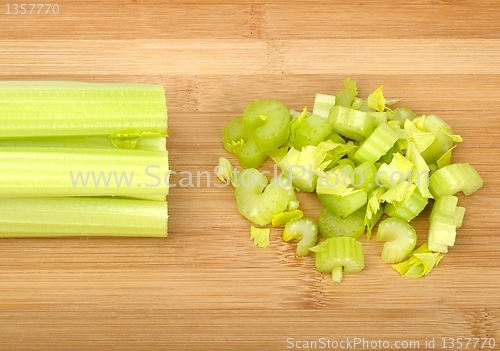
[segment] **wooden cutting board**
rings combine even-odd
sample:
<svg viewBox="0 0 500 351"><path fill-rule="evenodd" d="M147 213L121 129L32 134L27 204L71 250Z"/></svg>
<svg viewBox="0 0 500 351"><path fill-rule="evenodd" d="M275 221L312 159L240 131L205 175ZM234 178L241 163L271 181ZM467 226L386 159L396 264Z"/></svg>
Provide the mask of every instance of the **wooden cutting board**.
<svg viewBox="0 0 500 351"><path fill-rule="evenodd" d="M413 0L400 3L379 0L352 2L330 1L138 1L57 1L59 14L50 13L14 14L14 3L4 3L0 8L0 80L75 80L105 82L161 83L166 87L169 115L171 168L177 172L169 198L170 218L168 239L89 238L0 240L0 350L280 350L303 347L423 349L466 348L467 338L486 338L484 349L500 349L500 202L499 188L500 94L500 5L498 1ZM356 275L347 275L340 286L314 270L314 257L295 258L293 245L281 241L281 229L272 229L271 245L266 249L256 248L249 237L249 223L237 213L232 190L220 187L212 171L220 156L228 156L221 146L221 128L231 119L241 114L247 103L260 98L278 98L291 108L311 107L316 92L336 94L346 75L357 81L361 97L383 84L386 97L403 99L402 104L420 113L437 113L465 140L455 149L453 161L473 163L485 181L484 188L471 197L460 197L460 204L468 209L455 245L428 277L415 280L404 279L380 259L381 242L364 242L366 269ZM307 216L317 217L320 207L314 195L300 193L301 207ZM427 231L426 213L414 223L422 243ZM199 186L182 180L187 172L203 172Z"/></svg>

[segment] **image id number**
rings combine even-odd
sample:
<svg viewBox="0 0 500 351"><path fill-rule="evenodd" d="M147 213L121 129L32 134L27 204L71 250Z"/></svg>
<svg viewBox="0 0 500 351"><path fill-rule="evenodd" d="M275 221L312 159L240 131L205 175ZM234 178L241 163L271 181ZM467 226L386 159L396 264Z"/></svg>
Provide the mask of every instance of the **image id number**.
<svg viewBox="0 0 500 351"><path fill-rule="evenodd" d="M58 14L60 9L58 4L6 4L7 10L6 15L30 15L35 14L39 15L42 14L46 15L53 14Z"/></svg>

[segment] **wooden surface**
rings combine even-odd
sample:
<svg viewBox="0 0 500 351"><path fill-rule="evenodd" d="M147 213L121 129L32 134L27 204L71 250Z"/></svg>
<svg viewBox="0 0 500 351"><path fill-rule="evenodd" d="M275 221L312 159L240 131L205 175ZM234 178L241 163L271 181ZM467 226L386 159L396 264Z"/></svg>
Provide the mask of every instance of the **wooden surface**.
<svg viewBox="0 0 500 351"><path fill-rule="evenodd" d="M0 350L283 350L293 346L286 341L346 341L361 338L368 342L387 341L396 350L398 341L419 341L421 350L434 337L434 349L443 348L442 338L494 338L500 350L500 198L499 194L500 88L500 1L453 0L392 2L379 0L354 2L324 1L251 2L247 1L59 1L59 15L6 15L5 2L0 9L0 78L114 82L159 83L165 85L169 110L171 166L174 171L208 171L213 175L208 188L203 180L199 187L178 187L171 189L169 238L163 239L92 238L0 240ZM342 285L333 285L329 276L315 272L313 257L296 258L293 245L281 241L280 230L272 230L271 246L266 249L255 248L249 238L249 223L237 213L231 189L215 187L213 171L219 156L227 156L221 145L221 130L227 121L239 115L247 104L257 98L280 98L289 108L311 107L315 92L336 93L347 75L356 80L362 97L383 83L386 96L404 98L404 104L419 113L439 113L465 141L454 152L454 162L471 161L485 180L485 187L472 197L459 199L468 211L455 245L428 278L405 280L379 259L381 243L364 241L366 269L359 274L346 276ZM317 216L319 207L316 197L301 194L301 207L308 216ZM426 219L414 221L421 242L426 234ZM178 184L183 175L177 174L172 180Z"/></svg>

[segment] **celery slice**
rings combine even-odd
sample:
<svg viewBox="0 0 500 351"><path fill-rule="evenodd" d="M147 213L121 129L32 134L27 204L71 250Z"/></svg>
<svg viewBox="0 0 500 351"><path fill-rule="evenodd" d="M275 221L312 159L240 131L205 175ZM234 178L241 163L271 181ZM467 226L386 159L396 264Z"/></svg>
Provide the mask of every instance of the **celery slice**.
<svg viewBox="0 0 500 351"><path fill-rule="evenodd" d="M466 211L465 207L459 206L457 206L455 210L454 216L456 227L457 229L461 227L463 223L463 220L465 215L465 211Z"/></svg>
<svg viewBox="0 0 500 351"><path fill-rule="evenodd" d="M354 100L358 93L356 83L355 81L351 81L349 77L347 77L344 81L344 89L340 91L337 95L335 99L335 105L338 105L346 107L351 107L352 104Z"/></svg>
<svg viewBox="0 0 500 351"><path fill-rule="evenodd" d="M339 236L348 236L357 239L363 235L365 227L365 223L364 221L366 209L365 208L361 208L345 218L342 218L325 208L323 208L318 218L319 231L323 238L329 238Z"/></svg>
<svg viewBox="0 0 500 351"><path fill-rule="evenodd" d="M430 169L423 158L420 154L416 146L413 142L408 142L408 147L406 151L406 157L415 165L415 169L412 172L411 177L411 181L416 184L418 188L421 195L426 198L432 198L432 195L429 190L429 175Z"/></svg>
<svg viewBox="0 0 500 351"><path fill-rule="evenodd" d="M306 146L311 145L315 146L324 141L327 136L332 132L332 127L327 120L320 116L316 114L312 114L312 115L304 119L300 125L295 131L295 135L292 139L292 143L295 148L299 150Z"/></svg>
<svg viewBox="0 0 500 351"><path fill-rule="evenodd" d="M432 133L435 135L435 139L432 144L421 153L423 158L425 159L427 163L434 163L453 146L453 142L462 140L459 136L454 136L450 126L437 115L431 114L431 115L419 117L419 120L413 122L423 131L427 131Z"/></svg>
<svg viewBox="0 0 500 351"><path fill-rule="evenodd" d="M456 145L451 148L438 159L436 163L439 168L442 168L446 166L451 165L452 150L456 147Z"/></svg>
<svg viewBox="0 0 500 351"><path fill-rule="evenodd" d="M302 211L298 209L293 209L295 210L287 211L275 214L272 219L272 223L273 227L284 225L293 219L301 218L303 217L303 213Z"/></svg>
<svg viewBox="0 0 500 351"><path fill-rule="evenodd" d="M23 81L21 82L0 82L0 138L52 137L57 136L108 136L119 131L133 133L152 132L162 136L167 136L167 113L164 88L160 85L136 84L112 84L46 81L40 82Z"/></svg>
<svg viewBox="0 0 500 351"><path fill-rule="evenodd" d="M361 141L367 138L372 132L374 127L375 119L373 116L366 112L353 109L349 107L336 106L331 108L328 120L334 131L343 136L354 140Z"/></svg>
<svg viewBox="0 0 500 351"><path fill-rule="evenodd" d="M399 138L399 134L385 123L378 126L373 132L361 145L354 154L352 158L356 162L360 164L364 162L369 162L374 163L390 149L396 142Z"/></svg>
<svg viewBox="0 0 500 351"><path fill-rule="evenodd" d="M271 223L274 215L285 211L290 201L296 200L295 192L292 190L285 177L273 178L268 185L268 180L265 175L261 173L256 169L250 168L238 173L234 180L235 184L235 195L237 208L240 214L256 225L264 226Z"/></svg>
<svg viewBox="0 0 500 351"><path fill-rule="evenodd" d="M257 228L252 225L251 228L250 233L251 239L253 239L255 245L260 247L265 248L270 245L270 229L268 228Z"/></svg>
<svg viewBox="0 0 500 351"><path fill-rule="evenodd" d="M345 273L356 273L360 271L364 268L364 255L363 248L360 242L351 237L332 237L309 249L315 253L315 265L318 272L325 273L332 273L332 278L334 282L340 283L342 280L342 267Z"/></svg>
<svg viewBox="0 0 500 351"><path fill-rule="evenodd" d="M337 195L323 194L317 194L318 198L323 206L332 212L333 212L342 218L346 218L348 216L361 208L366 204L367 200L367 193L360 189L350 192L344 196Z"/></svg>
<svg viewBox="0 0 500 351"><path fill-rule="evenodd" d="M41 198L0 198L0 237L45 237L68 236L121 236L166 237L168 217L166 202L113 198L79 197Z"/></svg>
<svg viewBox="0 0 500 351"><path fill-rule="evenodd" d="M471 195L483 186L483 180L473 166L467 163L455 163L436 170L429 179L429 190L435 198L445 195L453 195L461 191L467 196Z"/></svg>
<svg viewBox="0 0 500 351"><path fill-rule="evenodd" d="M282 237L284 241L298 240L296 252L298 256L308 256L311 252L309 249L315 245L317 241L318 237L318 226L312 218L296 218L289 221L286 225L284 229Z"/></svg>
<svg viewBox="0 0 500 351"><path fill-rule="evenodd" d="M428 199L422 196L418 188L416 188L412 193L409 198L405 201L399 202L395 201L391 203L388 203L385 207L385 213L391 217L399 218L409 222L420 214L424 209L428 203Z"/></svg>
<svg viewBox="0 0 500 351"><path fill-rule="evenodd" d="M235 169L234 167L227 158L221 157L219 159L219 163L217 168L217 172L216 172L219 179L224 183L230 182L233 186L234 188L234 183Z"/></svg>
<svg viewBox="0 0 500 351"><path fill-rule="evenodd" d="M253 102L248 105L244 112L243 121L244 127L250 130L254 130L255 140L257 146L261 151L266 152L272 151L278 149L281 145L285 143L289 135L290 113L283 103L277 100L259 100Z"/></svg>
<svg viewBox="0 0 500 351"><path fill-rule="evenodd" d="M376 238L377 241L385 241L381 256L383 261L389 263L395 263L400 262L414 250L417 240L417 235L413 227L404 220L397 218L388 218L379 223Z"/></svg>
<svg viewBox="0 0 500 351"><path fill-rule="evenodd" d="M391 120L398 121L403 124L407 121L405 120L413 121L417 116L412 110L408 108L402 107L403 108L398 108L393 110L393 112L391 116Z"/></svg>
<svg viewBox="0 0 500 351"><path fill-rule="evenodd" d="M315 97L313 108L313 114L314 114L318 115L327 120L328 118L330 109L335 105L335 96L333 95L321 94L317 93Z"/></svg>
<svg viewBox="0 0 500 351"><path fill-rule="evenodd" d="M356 189L361 189L368 193L375 188L376 184L376 178L377 170L373 163L365 162L355 167L351 175L351 182L352 186Z"/></svg>
<svg viewBox="0 0 500 351"><path fill-rule="evenodd" d="M164 197L168 194L169 186L168 151L153 151L114 149L52 148L30 147L6 147L0 149L0 161L3 171L0 175L0 197L44 197L67 196L121 196L132 197L155 196Z"/></svg>

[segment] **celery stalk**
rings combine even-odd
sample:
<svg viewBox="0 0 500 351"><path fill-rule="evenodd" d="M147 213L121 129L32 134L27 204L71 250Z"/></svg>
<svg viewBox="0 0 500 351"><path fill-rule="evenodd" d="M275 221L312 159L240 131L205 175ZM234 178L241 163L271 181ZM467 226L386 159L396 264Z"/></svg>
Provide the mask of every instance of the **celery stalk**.
<svg viewBox="0 0 500 351"><path fill-rule="evenodd" d="M126 236L167 237L167 203L161 202L129 199L86 197L62 197L60 198L0 198L0 237L29 237L74 236Z"/></svg>
<svg viewBox="0 0 500 351"><path fill-rule="evenodd" d="M22 82L0 82L0 138L17 138L63 136L106 136L119 132L133 133L138 134L145 133L155 133L159 136L167 136L167 113L164 90L161 85L133 84L111 84L68 82L36 82L24 81Z"/></svg>
<svg viewBox="0 0 500 351"><path fill-rule="evenodd" d="M363 235L365 229L365 225L364 221L366 209L362 208L356 211L345 218L343 218L325 208L323 208L319 215L318 219L319 231L322 237L327 238L338 236L348 236L357 239Z"/></svg>
<svg viewBox="0 0 500 351"><path fill-rule="evenodd" d="M357 151L354 154L352 158L360 164L364 162L369 162L374 163L390 149L396 142L399 138L399 134L385 123L383 123L376 128L361 145Z"/></svg>
<svg viewBox="0 0 500 351"><path fill-rule="evenodd" d="M335 105L335 96L333 95L321 94L317 93L315 97L313 108L313 114L315 114L320 116L325 119L328 119L330 109Z"/></svg>
<svg viewBox="0 0 500 351"><path fill-rule="evenodd" d="M168 183L169 176L167 151L150 151L113 149L53 148L31 147L6 147L0 149L0 161L2 168L0 175L0 197L46 197L69 196L106 196L142 197L154 196L165 197L168 193L169 188Z"/></svg>

